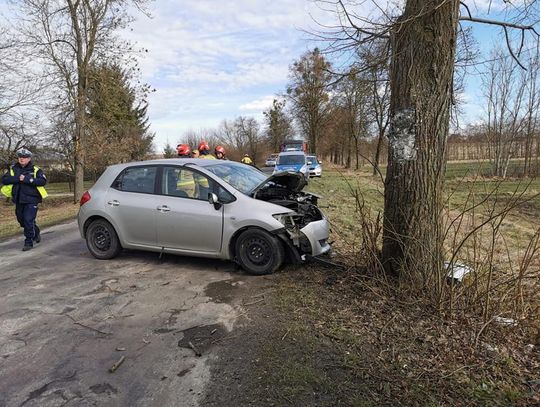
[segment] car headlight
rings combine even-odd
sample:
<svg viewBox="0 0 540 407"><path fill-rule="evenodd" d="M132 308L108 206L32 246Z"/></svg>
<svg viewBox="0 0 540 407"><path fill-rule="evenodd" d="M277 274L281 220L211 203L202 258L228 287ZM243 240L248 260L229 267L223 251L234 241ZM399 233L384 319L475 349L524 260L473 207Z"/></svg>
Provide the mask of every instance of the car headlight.
<svg viewBox="0 0 540 407"><path fill-rule="evenodd" d="M295 215L295 213L284 213L280 214L273 214L272 216L278 221L286 227L289 227L294 226L295 222L294 221L293 215Z"/></svg>

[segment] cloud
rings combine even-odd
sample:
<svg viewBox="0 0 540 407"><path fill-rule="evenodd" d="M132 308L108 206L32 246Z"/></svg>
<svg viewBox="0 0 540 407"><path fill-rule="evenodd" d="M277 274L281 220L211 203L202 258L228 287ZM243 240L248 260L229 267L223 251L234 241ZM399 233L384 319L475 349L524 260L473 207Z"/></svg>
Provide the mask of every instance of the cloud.
<svg viewBox="0 0 540 407"><path fill-rule="evenodd" d="M242 105L238 108L242 111L254 111L258 112L266 110L270 107L271 107L274 99L277 97L273 95L269 95Z"/></svg>

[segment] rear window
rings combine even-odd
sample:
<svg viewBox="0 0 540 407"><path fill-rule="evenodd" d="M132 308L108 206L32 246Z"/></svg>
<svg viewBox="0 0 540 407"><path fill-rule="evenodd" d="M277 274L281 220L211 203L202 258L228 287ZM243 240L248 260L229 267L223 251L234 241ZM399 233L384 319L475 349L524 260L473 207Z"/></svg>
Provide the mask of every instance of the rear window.
<svg viewBox="0 0 540 407"><path fill-rule="evenodd" d="M112 187L119 190L127 192L148 193L154 193L155 182L157 167L132 167L124 170L117 178L113 184Z"/></svg>
<svg viewBox="0 0 540 407"><path fill-rule="evenodd" d="M277 164L280 165L304 165L306 161L306 159L305 155L301 154L302 155L280 155L278 158Z"/></svg>

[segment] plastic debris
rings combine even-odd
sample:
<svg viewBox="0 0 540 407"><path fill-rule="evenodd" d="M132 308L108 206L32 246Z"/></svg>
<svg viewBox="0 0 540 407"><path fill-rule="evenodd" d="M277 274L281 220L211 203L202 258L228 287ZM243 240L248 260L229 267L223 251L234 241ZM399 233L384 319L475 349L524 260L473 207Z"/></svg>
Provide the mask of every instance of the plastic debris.
<svg viewBox="0 0 540 407"><path fill-rule="evenodd" d="M473 271L473 269L465 265L458 263L451 263L445 260L444 266L447 271L447 277L454 280L454 281L461 282L465 276Z"/></svg>

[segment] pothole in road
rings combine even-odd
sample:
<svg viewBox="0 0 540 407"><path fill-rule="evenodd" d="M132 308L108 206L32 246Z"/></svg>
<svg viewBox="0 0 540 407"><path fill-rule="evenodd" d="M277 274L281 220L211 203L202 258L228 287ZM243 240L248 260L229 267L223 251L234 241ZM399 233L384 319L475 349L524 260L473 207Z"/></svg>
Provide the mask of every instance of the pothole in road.
<svg viewBox="0 0 540 407"><path fill-rule="evenodd" d="M223 325L219 324L213 324L211 325L206 325L190 328L183 331L183 338L178 341L178 346L183 348L192 349L195 353L199 352L202 354L208 350L211 346L226 336L226 331Z"/></svg>

